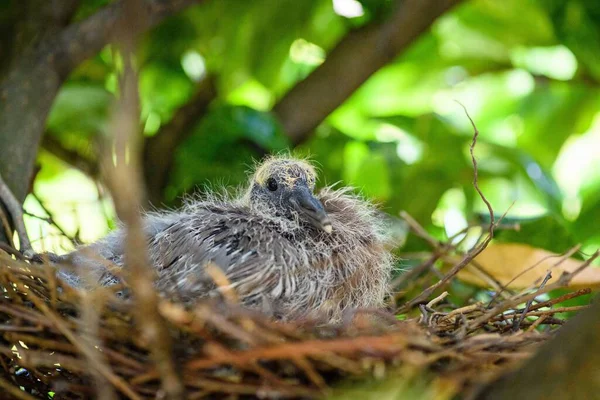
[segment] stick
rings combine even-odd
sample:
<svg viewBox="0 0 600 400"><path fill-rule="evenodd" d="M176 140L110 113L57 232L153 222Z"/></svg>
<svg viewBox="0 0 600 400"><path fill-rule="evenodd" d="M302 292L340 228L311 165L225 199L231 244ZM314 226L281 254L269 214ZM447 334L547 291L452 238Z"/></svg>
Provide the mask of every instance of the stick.
<svg viewBox="0 0 600 400"><path fill-rule="evenodd" d="M473 185L478 194L488 209L490 220L487 237L481 243L468 253L459 263L452 267L448 273L440 280L426 289L420 294L400 308L399 313L406 312L429 297L436 290L450 281L461 270L486 248L493 238L495 226L495 216L491 205L480 189L478 183L478 168L476 159L474 155L474 149L476 145L479 132L474 122L471 118L465 106L460 103L473 127L474 133L470 149L471 158L474 170L474 174Z"/></svg>
<svg viewBox="0 0 600 400"><path fill-rule="evenodd" d="M533 303L534 299L530 299L526 304L525 309L524 307L523 311L518 319L516 317L513 321L513 329L512 327L513 332L517 332L519 330L520 326ZM548 281L552 278L552 273L550 272L552 271L548 272L541 284L540 283L539 289L543 289Z"/></svg>
<svg viewBox="0 0 600 400"><path fill-rule="evenodd" d="M2 201L9 213L20 241L20 250L24 255L29 256L33 254L31 243L27 234L24 223L22 206L21 205L3 179L0 174L0 201Z"/></svg>
<svg viewBox="0 0 600 400"><path fill-rule="evenodd" d="M111 126L114 136L114 142L104 148L103 165L107 183L113 196L117 213L126 226L125 258L127 281L131 288L137 309L136 321L151 353L152 357L160 376L162 389L167 399L184 399L184 386L172 357L172 340L164 320L158 310L159 298L154 288L154 271L151 267L147 252L147 245L140 211L144 191L140 164L139 99L136 75L131 62L136 45L135 32L144 31L139 28L146 23L144 2L140 0L129 0L124 3L123 15L117 27L117 31L123 54L124 69L121 81L121 94L112 117Z"/></svg>

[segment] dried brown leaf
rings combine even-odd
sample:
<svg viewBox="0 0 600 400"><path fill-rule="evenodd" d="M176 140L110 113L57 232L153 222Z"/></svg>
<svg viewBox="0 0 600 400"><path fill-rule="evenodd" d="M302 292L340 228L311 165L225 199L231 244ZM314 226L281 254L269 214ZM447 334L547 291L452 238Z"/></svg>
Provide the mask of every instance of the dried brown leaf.
<svg viewBox="0 0 600 400"><path fill-rule="evenodd" d="M563 258L558 254L524 244L510 243L493 243L475 258L474 262L459 272L458 277L464 281L482 287L489 287L489 280L483 279L485 274L509 289L522 289L538 285L550 270L553 274L548 282L552 283L558 280L563 272L571 273L581 265L582 261L571 258ZM600 287L600 268L585 268L573 278L568 285L573 288L594 287Z"/></svg>

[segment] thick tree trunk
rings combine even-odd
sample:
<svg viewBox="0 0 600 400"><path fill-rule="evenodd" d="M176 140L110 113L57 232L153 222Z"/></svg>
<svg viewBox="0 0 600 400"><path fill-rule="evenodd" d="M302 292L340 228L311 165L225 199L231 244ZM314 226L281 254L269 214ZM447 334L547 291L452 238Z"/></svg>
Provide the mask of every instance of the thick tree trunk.
<svg viewBox="0 0 600 400"><path fill-rule="evenodd" d="M0 160L0 172L18 199L23 200L26 194L33 171L34 163L44 129L45 121L54 99L62 83L74 68L86 59L97 53L111 40L122 6L122 2L116 2L102 9L84 21L70 25L62 30L46 28L45 32L30 35L33 41L28 44L28 48L12 66L0 88L0 142L6 150ZM149 19L147 26L155 25L169 15L181 10L194 2L193 0L150 0L146 2ZM56 16L60 22L64 22L64 12L59 13L53 8L64 2L56 0L43 2L32 0L34 3L49 4L50 11L39 14L42 22L48 19L47 15ZM25 26L40 26L32 23ZM74 2L64 1L65 4Z"/></svg>
<svg viewBox="0 0 600 400"><path fill-rule="evenodd" d="M23 201L27 193L34 170L34 165L44 127L45 120L57 91L64 79L45 63L36 63L34 57L27 57L12 70L5 83L0 88L0 140L3 150L0 159L0 172L18 200Z"/></svg>
<svg viewBox="0 0 600 400"><path fill-rule="evenodd" d="M13 33L13 38L23 49L8 46L6 40L0 41L0 45L8 49L15 59L6 61L10 66L0 86L0 141L3 150L0 159L0 174L19 201L23 201L28 191L34 170L34 166L48 114L62 83L81 62L97 53L111 41L122 7L122 2L113 2L85 20L65 27L78 6L78 0L31 0L24 2L13 0L11 16L22 16L23 20L15 22L9 31ZM145 27L151 27L170 15L200 1L189 0L146 0L148 22ZM5 239L0 229L0 240Z"/></svg>
<svg viewBox="0 0 600 400"><path fill-rule="evenodd" d="M4 78L0 86L0 140L2 151L0 158L0 173L19 201L23 201L27 193L34 170L34 163L41 136L31 133L42 130L45 116L62 81L55 71L47 68L36 55L38 46L47 38L57 33L67 25L78 7L80 0L27 0L23 1L13 0L4 9L7 20L2 20L4 34L0 40L0 50L3 50L3 66L0 72L0 77ZM4 229L0 229L0 241L6 242Z"/></svg>

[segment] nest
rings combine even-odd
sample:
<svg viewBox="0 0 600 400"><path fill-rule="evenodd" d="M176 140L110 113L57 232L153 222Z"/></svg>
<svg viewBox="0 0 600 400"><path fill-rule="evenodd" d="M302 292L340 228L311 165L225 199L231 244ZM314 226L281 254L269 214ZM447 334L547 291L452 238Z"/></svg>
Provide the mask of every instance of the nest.
<svg viewBox="0 0 600 400"><path fill-rule="evenodd" d="M552 307L566 299L590 292L581 290L556 299L522 308L509 307L516 302L522 303L525 298L512 297L491 308L479 302L456 308L444 300L446 293L413 308L421 315L400 321L397 315L379 310L358 310L348 314L344 322L336 325L324 325L314 321L276 322L260 314L243 309L228 299L202 301L194 306L185 306L164 300L159 300L157 309L163 323L153 329L165 329L172 341L169 351L175 367L170 374L184 390L187 398L314 398L329 394L338 382L351 380L403 376L408 369L433 376L431 385L443 383L446 395L467 394L528 358L551 333L542 333L536 328L543 324L557 326L563 323L553 315L565 309ZM170 388L165 376L165 361L155 357L152 325L139 328L139 307L113 296L111 288L102 288L89 292L75 290L57 279L53 267L20 261L0 252L0 284L4 292L0 299L0 386L14 397L24 399L39 398L72 399L116 396L134 399L161 397Z"/></svg>

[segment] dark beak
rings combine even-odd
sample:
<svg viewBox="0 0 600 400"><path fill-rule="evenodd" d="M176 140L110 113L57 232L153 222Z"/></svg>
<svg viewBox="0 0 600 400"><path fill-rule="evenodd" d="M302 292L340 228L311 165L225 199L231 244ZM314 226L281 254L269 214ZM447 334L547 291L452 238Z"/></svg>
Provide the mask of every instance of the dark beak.
<svg viewBox="0 0 600 400"><path fill-rule="evenodd" d="M312 194L308 188L302 187L296 187L291 196L290 200L296 210L314 226L328 233L332 233L332 226L328 216L321 202Z"/></svg>

